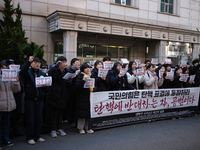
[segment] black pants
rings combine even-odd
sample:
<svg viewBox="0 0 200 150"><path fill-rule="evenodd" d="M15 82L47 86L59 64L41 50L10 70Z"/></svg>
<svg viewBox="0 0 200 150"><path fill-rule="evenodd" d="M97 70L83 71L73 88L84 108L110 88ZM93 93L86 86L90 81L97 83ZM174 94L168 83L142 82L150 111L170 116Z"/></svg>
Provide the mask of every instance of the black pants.
<svg viewBox="0 0 200 150"><path fill-rule="evenodd" d="M51 126L52 130L55 130L62 129L62 125L63 115L63 110L59 110L59 109L52 108L51 122Z"/></svg>
<svg viewBox="0 0 200 150"><path fill-rule="evenodd" d="M40 137L41 130L43 121L42 113L43 111L44 101L37 101L26 99L25 100L25 108L26 124L26 139L28 140L35 139L39 139Z"/></svg>

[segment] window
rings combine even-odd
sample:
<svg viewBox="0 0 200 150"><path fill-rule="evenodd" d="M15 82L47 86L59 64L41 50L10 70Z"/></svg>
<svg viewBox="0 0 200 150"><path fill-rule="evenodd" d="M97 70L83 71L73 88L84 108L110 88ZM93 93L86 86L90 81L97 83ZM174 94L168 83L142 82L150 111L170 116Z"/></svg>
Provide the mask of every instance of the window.
<svg viewBox="0 0 200 150"><path fill-rule="evenodd" d="M130 6L131 5L130 2L132 0L115 0L115 3L118 4Z"/></svg>
<svg viewBox="0 0 200 150"><path fill-rule="evenodd" d="M173 0L161 0L160 11L164 13L173 14Z"/></svg>

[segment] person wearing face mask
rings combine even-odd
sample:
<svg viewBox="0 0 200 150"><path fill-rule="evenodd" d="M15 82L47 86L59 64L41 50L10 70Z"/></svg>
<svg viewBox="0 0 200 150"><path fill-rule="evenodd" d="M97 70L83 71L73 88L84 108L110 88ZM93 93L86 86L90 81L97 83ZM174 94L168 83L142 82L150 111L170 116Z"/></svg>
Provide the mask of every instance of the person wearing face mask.
<svg viewBox="0 0 200 150"><path fill-rule="evenodd" d="M198 71L200 67L199 62L200 64L199 59L196 59L192 61L192 66L189 67L189 71L190 75L195 75L197 71Z"/></svg>
<svg viewBox="0 0 200 150"><path fill-rule="evenodd" d="M126 73L123 77L122 74L121 75L120 71L122 67L121 63L117 62L118 63L115 63L112 69L109 73L110 91L111 89L111 91L118 90L133 90L136 88L134 87L129 84L128 84L127 80L127 76Z"/></svg>
<svg viewBox="0 0 200 150"><path fill-rule="evenodd" d="M20 74L20 76L24 82L25 100L25 109L26 129L26 138L29 144L34 145L36 140L40 142L44 142L45 141L44 139L40 137L40 134L42 126L43 120L42 115L44 104L44 100L45 96L48 91L48 88L44 86L42 87L36 88L35 78L37 77L44 76L45 78L46 74L43 71L39 70L40 66L40 59L37 57L30 56L29 59L29 61L24 64L19 74Z"/></svg>
<svg viewBox="0 0 200 150"><path fill-rule="evenodd" d="M2 81L2 73L3 65L4 64L0 63L0 100L0 149L2 149L2 144L6 145L7 146L13 146L13 144L10 140L9 137L10 123L10 119L11 111L16 109L16 103L13 94L19 92L21 89L18 76L16 77L16 81Z"/></svg>
<svg viewBox="0 0 200 150"><path fill-rule="evenodd" d="M62 128L63 112L63 110L67 107L68 93L68 88L69 84L68 80L63 79L63 78L68 72L67 68L66 67L67 60L65 57L61 56L62 57L58 57L56 65L49 70L48 75L51 76L52 76L52 85L49 91L48 96L48 104L52 111L51 112L51 132L50 134L52 138L57 138L57 134L59 134L61 136L66 136L66 134Z"/></svg>
<svg viewBox="0 0 200 150"><path fill-rule="evenodd" d="M80 66L81 73L79 73L75 84L76 88L77 97L76 98L76 117L78 118L77 127L79 129L79 133L81 134L85 134L85 132L89 134L94 133L94 131L93 130L89 128L90 120L90 88L84 88L84 85L87 79L90 78L90 67L87 63L85 63Z"/></svg>
<svg viewBox="0 0 200 150"><path fill-rule="evenodd" d="M95 85L94 92L102 91L106 91L109 90L109 82L107 77L98 77L98 72L100 68L103 68L103 63L100 61L96 61L94 65L94 68L91 73L91 78L95 78Z"/></svg>
<svg viewBox="0 0 200 150"><path fill-rule="evenodd" d="M143 81L144 85L144 89L158 89L158 87L162 86L163 82L163 78L159 78L159 80L157 76L154 72L155 72L155 66L154 64L150 64L147 66L147 70L146 73L144 77L144 83Z"/></svg>
<svg viewBox="0 0 200 150"><path fill-rule="evenodd" d="M168 88L172 88L173 86L173 82L174 78L170 79L168 79L167 72L171 72L171 64L164 64L163 66L165 67L165 71L163 75L164 80L162 86L160 87L161 89Z"/></svg>
<svg viewBox="0 0 200 150"><path fill-rule="evenodd" d="M68 114L67 112L68 116L68 119L67 119L70 126L72 127L76 127L75 111L75 105L76 107L75 100L76 94L75 89L75 85L77 77L77 76L80 72L80 63L79 59L75 58L74 57L71 61L71 64L69 69L68 70L69 73L75 73L76 75L72 80L71 78L69 90L68 103L67 108Z"/></svg>

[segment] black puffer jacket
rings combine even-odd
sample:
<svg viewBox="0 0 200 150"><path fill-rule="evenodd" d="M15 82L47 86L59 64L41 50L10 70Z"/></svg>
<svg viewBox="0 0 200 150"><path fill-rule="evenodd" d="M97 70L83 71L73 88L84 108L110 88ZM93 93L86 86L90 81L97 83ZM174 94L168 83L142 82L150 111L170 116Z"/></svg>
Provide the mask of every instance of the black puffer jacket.
<svg viewBox="0 0 200 150"><path fill-rule="evenodd" d="M83 73L79 73L78 77L77 75L76 85L75 83L76 89L76 93L79 93L76 96L76 117L79 118L90 118L90 93L89 88L84 88L85 81L83 79L84 75Z"/></svg>
<svg viewBox="0 0 200 150"><path fill-rule="evenodd" d="M68 72L66 67L62 73L60 69L56 66L49 70L48 75L51 76L52 76L52 86L48 94L48 103L50 107L62 110L63 109L65 109L67 105L68 94L68 90L69 82L68 84L67 80L63 79L63 76Z"/></svg>
<svg viewBox="0 0 200 150"><path fill-rule="evenodd" d="M107 77L106 76L106 80L102 80L99 76L98 78L98 69L96 68L95 67L92 71L92 73L91 78L95 78L95 85L94 92L102 91L106 91L109 90L109 81Z"/></svg>
<svg viewBox="0 0 200 150"><path fill-rule="evenodd" d="M22 67L22 68L19 74L23 81L24 86L25 96L26 99L35 100L44 100L44 98L46 94L48 91L48 87L42 87L36 88L35 79L35 77L46 76L46 74L40 70L38 69L35 73L35 70L31 68L29 68L30 66L30 62L26 62Z"/></svg>

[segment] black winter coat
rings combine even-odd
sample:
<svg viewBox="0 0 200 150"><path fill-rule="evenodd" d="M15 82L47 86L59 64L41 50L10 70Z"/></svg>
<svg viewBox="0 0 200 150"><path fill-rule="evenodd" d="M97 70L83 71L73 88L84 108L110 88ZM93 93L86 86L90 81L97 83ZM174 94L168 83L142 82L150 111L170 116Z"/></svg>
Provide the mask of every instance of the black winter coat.
<svg viewBox="0 0 200 150"><path fill-rule="evenodd" d="M45 96L48 91L48 87L42 87L36 88L35 79L35 77L46 76L46 74L42 71L38 69L39 70L35 72L35 70L31 68L29 68L30 66L30 62L26 62L22 67L21 71L19 72L21 79L22 77L24 87L25 97L26 99L35 100L44 100Z"/></svg>
<svg viewBox="0 0 200 150"><path fill-rule="evenodd" d="M181 77L175 73L174 76L173 87L171 88L182 88L183 86L183 82L182 82L178 79Z"/></svg>
<svg viewBox="0 0 200 150"><path fill-rule="evenodd" d="M127 79L127 78L126 74L120 78L118 77L118 73L117 73L113 70L112 69L109 73L110 91L111 89L111 91L118 90L134 90L134 86L133 88L132 86L128 84Z"/></svg>
<svg viewBox="0 0 200 150"><path fill-rule="evenodd" d="M109 81L107 77L106 76L106 80L102 80L99 76L98 78L98 70L99 69L95 68L93 70L92 69L91 78L95 78L95 87L93 91L96 92L101 91L105 91L109 90Z"/></svg>
<svg viewBox="0 0 200 150"><path fill-rule="evenodd" d="M79 73L77 77L76 84L75 83L76 89L76 94L77 92L76 101L76 117L79 118L90 118L90 93L89 88L84 88L85 81L83 79L84 75L83 73Z"/></svg>
<svg viewBox="0 0 200 150"><path fill-rule="evenodd" d="M49 70L48 75L51 76L52 76L52 86L48 94L48 105L52 108L58 109L62 110L66 108L67 104L68 94L68 88L69 82L68 84L67 80L63 79L63 77L67 72L67 71L66 67L62 73L60 69L56 66Z"/></svg>

